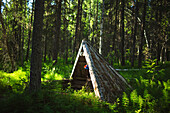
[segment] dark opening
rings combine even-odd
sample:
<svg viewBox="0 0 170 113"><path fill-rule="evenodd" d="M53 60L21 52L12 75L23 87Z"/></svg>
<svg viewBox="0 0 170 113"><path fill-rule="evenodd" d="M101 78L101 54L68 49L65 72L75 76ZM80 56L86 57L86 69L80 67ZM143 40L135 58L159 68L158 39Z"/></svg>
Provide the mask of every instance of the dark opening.
<svg viewBox="0 0 170 113"><path fill-rule="evenodd" d="M93 90L92 85L91 79L90 78L90 74L88 69L84 69L84 67L87 63L85 59L85 56L80 56L78 60L77 64L75 68L74 73L72 77L73 79L71 83L72 88L75 89L81 89L83 85L84 86L86 87L86 88L91 90L91 91Z"/></svg>

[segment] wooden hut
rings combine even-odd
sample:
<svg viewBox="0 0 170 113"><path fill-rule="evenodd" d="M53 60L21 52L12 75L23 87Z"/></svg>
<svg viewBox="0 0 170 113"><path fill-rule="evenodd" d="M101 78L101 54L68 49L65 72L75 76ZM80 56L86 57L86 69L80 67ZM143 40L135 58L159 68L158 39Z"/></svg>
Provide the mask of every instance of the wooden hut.
<svg viewBox="0 0 170 113"><path fill-rule="evenodd" d="M104 59L88 42L83 40L80 47L75 61L74 66L72 70L71 76L72 80L71 84L73 88L80 89L81 87L86 85L87 86L94 90L96 96L105 101L112 102L124 92L127 87L130 87L124 78L118 73L117 73L115 69L107 63ZM84 66L87 64L89 68L90 69L84 69Z"/></svg>

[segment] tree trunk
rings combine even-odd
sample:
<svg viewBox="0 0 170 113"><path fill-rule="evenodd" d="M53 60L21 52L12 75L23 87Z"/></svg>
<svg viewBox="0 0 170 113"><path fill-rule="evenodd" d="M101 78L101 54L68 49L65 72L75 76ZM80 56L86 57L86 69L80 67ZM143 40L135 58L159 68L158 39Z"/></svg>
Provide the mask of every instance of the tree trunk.
<svg viewBox="0 0 170 113"><path fill-rule="evenodd" d="M115 17L114 30L114 34L112 40L112 52L113 50L115 54L115 40L117 37L117 21L118 7L118 0L116 0L115 13ZM111 65L113 65L113 60L111 60ZM112 57L113 57L113 56L112 55Z"/></svg>
<svg viewBox="0 0 170 113"><path fill-rule="evenodd" d="M138 63L138 67L141 68L142 66L143 52L143 47L144 43L143 45L144 41L144 37L145 39L144 35L145 23L146 9L146 0L144 0L143 13L141 25L141 37L139 50L139 54Z"/></svg>
<svg viewBox="0 0 170 113"><path fill-rule="evenodd" d="M82 39L82 13L83 13L82 6L83 5L83 2L84 0L81 1L81 3L80 3L80 17L79 17L79 28L78 29L79 29L78 37L79 37L79 42L78 45L80 45ZM80 47L78 46L78 47Z"/></svg>
<svg viewBox="0 0 170 113"><path fill-rule="evenodd" d="M98 33L98 11L99 7L98 9L99 5L99 1L97 0L97 12L95 13L97 13L95 18L96 24L95 23L96 27L95 26L96 30L96 34L97 33L95 38L95 42L97 42L99 36ZM97 48L98 48L98 45L95 43L94 47Z"/></svg>
<svg viewBox="0 0 170 113"><path fill-rule="evenodd" d="M165 60L165 47L162 47L162 51L161 56L162 57L161 62L164 62Z"/></svg>
<svg viewBox="0 0 170 113"><path fill-rule="evenodd" d="M25 56L24 51L24 43L25 39L24 34L26 25L25 18L24 21L22 29L22 35L23 33L22 37L21 48L21 65L23 68L24 64L24 54ZM24 9L25 7L24 12L24 17L26 17L26 13L27 7L26 8L27 4L27 0L25 0L24 5L25 6Z"/></svg>
<svg viewBox="0 0 170 113"><path fill-rule="evenodd" d="M124 66L125 65L125 61L124 48L124 11L125 3L124 2L126 1L122 0L122 6L121 19L122 30L121 35L121 65Z"/></svg>
<svg viewBox="0 0 170 113"><path fill-rule="evenodd" d="M29 34L28 32L28 38L27 49L26 56L25 60L28 61L29 57L30 46L31 36L32 26L32 22L34 14L34 0L33 0L32 7L31 20L29 28L29 32L28 30Z"/></svg>
<svg viewBox="0 0 170 113"><path fill-rule="evenodd" d="M76 20L76 24L75 37L74 45L72 46L74 46L73 49L73 53L77 52L79 46L76 44L78 44L77 40L78 42L79 34L79 29L78 31L79 26L80 12L80 8L81 0L78 0L78 6Z"/></svg>
<svg viewBox="0 0 170 113"><path fill-rule="evenodd" d="M170 52L169 48L166 48L166 60L169 61L170 61Z"/></svg>
<svg viewBox="0 0 170 113"><path fill-rule="evenodd" d="M103 32L104 18L104 8L105 10L104 0L103 1L103 8L101 18L101 23L100 34L99 47L99 53L102 54L103 54Z"/></svg>
<svg viewBox="0 0 170 113"><path fill-rule="evenodd" d="M157 45L157 60L156 64L158 65L160 61L161 52L162 44L160 43L161 41L160 37L161 39L162 37L158 36L157 35L158 40ZM159 10L159 21L157 17L157 22L160 23L162 22L162 12L163 11ZM161 28L158 29L158 30L161 35L162 36L163 33L162 32L164 31L160 31L163 29ZM160 5L161 8L162 6L162 0L160 2L161 2ZM157 3L159 4L159 2ZM159 35L159 34L158 33L158 35Z"/></svg>
<svg viewBox="0 0 170 113"><path fill-rule="evenodd" d="M70 46L71 45L70 49L71 48L72 48L72 52L71 63L74 64L74 58L75 50L76 46L75 48L76 44L76 40L74 35L75 35L75 33L72 37L73 39L71 42ZM72 15L72 21L73 19L74 21L74 15ZM73 27L74 26L74 22L73 20L72 23ZM72 8L72 14L74 13ZM74 32L74 28L72 31ZM74 2L71 0L69 0L73 2L72 3Z"/></svg>
<svg viewBox="0 0 170 113"><path fill-rule="evenodd" d="M44 62L46 62L47 50L47 43L48 31L48 19L46 22L46 32L45 37L44 50Z"/></svg>
<svg viewBox="0 0 170 113"><path fill-rule="evenodd" d="M136 44L136 40L137 30L137 24L138 10L138 0L136 0L136 4L135 7L136 5L135 10L135 24L134 28L133 41L132 54L132 59L131 66L134 67L135 56L135 52L136 46L135 48Z"/></svg>
<svg viewBox="0 0 170 113"><path fill-rule="evenodd" d="M61 23L61 4L62 0L56 0L57 8L56 6L57 13L55 23L56 21L55 28L55 37L53 47L54 45L53 50L53 60L55 60L54 65L58 62L57 61L59 50L59 43L60 35L61 29L60 31Z"/></svg>
<svg viewBox="0 0 170 113"><path fill-rule="evenodd" d="M88 40L90 40L91 36L90 38L91 30L91 24L90 26L91 18L91 0L90 1L90 7L89 11L90 9L89 14L89 33Z"/></svg>
<svg viewBox="0 0 170 113"><path fill-rule="evenodd" d="M116 49L115 48L115 39L117 36L117 21L118 7L118 0L116 0L115 13L115 19L114 30L114 34L113 41L112 50Z"/></svg>
<svg viewBox="0 0 170 113"><path fill-rule="evenodd" d="M43 21L44 5L44 0L36 0L35 3L35 11L33 27L32 45L32 47L31 61L30 76L30 92L35 92L41 89L41 76L42 60L42 41L43 25Z"/></svg>

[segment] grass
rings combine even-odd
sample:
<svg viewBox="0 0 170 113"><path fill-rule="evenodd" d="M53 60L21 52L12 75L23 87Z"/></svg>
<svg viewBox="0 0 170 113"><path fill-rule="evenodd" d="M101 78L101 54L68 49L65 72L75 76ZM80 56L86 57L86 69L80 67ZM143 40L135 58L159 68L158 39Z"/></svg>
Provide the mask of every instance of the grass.
<svg viewBox="0 0 170 113"><path fill-rule="evenodd" d="M83 113L92 112L96 113L103 112L109 112L109 110L105 108L102 107L102 103L101 105L97 100L96 102L98 103L93 102L93 106L87 98L86 99L78 97L75 96L70 94L64 93L63 94L54 92L54 91L41 90L38 94L24 94L26 93L20 94L14 94L10 95L7 99L0 102L0 112L5 113L3 112L12 113L12 112L19 113L23 112L26 113L32 113L30 112L37 113L60 113L66 113L64 112L71 113L76 113L80 112Z"/></svg>
<svg viewBox="0 0 170 113"><path fill-rule="evenodd" d="M123 93L122 98L118 98L114 103L109 103L101 101L97 98L95 96L93 92L86 92L84 87L82 90L76 91L73 90L69 87L64 90L62 89L62 85L58 82L53 82L53 80L59 80L64 78L68 78L71 72L72 68L72 64L64 64L62 60L58 60L60 61L54 66L50 62L43 63L42 76L42 90L37 93L29 93L25 90L28 86L29 80L29 62L24 68L20 68L16 71L12 73L7 73L0 70L0 113L7 113L11 112L20 113L32 113L30 112L38 113L42 112L42 113L46 112L51 113L75 113L79 112L84 113L101 113L120 112L125 113L123 112L132 113L141 112L145 113L146 112L163 113L167 111L170 111L169 107L170 103L169 93L170 89L169 71L170 67L170 63L161 64L161 65L157 67L153 65L152 67L148 67L144 69L137 71L127 71L129 72L122 71L118 72L125 77L129 84L133 87L133 91L128 91Z"/></svg>

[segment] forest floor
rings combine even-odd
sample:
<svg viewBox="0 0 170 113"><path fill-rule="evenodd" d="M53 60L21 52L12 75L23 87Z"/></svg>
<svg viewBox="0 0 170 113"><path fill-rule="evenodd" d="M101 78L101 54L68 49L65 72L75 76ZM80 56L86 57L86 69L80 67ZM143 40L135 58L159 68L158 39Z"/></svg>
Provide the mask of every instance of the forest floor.
<svg viewBox="0 0 170 113"><path fill-rule="evenodd" d="M169 107L170 103L169 93L170 89L170 77L167 75L170 75L170 62L156 66L154 62L149 62L151 63L145 65L144 69L138 70L122 71L118 71L128 82L134 89L131 91L124 92L121 98L118 98L114 103L110 103L104 102L95 97L94 93L85 91L85 88L82 88L82 90L75 91L69 87L64 90L59 82L50 82L54 80L60 80L64 78L68 78L71 72L72 68L72 63L65 65L61 59L55 67L50 63L43 63L42 74L42 90L37 93L30 94L26 89L28 89L29 75L29 63L24 68L20 68L16 71L12 73L8 73L0 70L0 113L14 113L12 112L19 113L32 113L30 112L38 113L42 112L43 113L74 113L78 112L85 113L92 113L129 112L143 112L162 113L170 111ZM121 67L116 65L113 67ZM46 83L45 81L50 81Z"/></svg>

